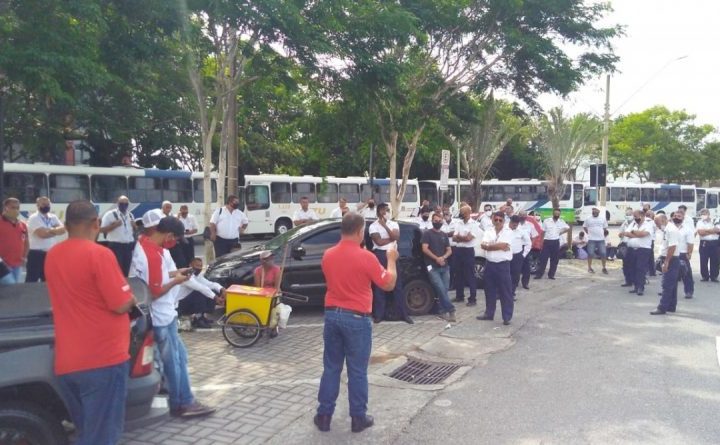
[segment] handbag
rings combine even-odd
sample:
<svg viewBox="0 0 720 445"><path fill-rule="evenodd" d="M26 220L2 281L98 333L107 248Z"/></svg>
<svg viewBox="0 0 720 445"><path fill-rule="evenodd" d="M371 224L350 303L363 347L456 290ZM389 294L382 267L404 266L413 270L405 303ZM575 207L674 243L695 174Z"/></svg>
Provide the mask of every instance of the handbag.
<svg viewBox="0 0 720 445"><path fill-rule="evenodd" d="M623 260L627 252L628 247L626 242L622 242L618 244L616 254L616 258Z"/></svg>

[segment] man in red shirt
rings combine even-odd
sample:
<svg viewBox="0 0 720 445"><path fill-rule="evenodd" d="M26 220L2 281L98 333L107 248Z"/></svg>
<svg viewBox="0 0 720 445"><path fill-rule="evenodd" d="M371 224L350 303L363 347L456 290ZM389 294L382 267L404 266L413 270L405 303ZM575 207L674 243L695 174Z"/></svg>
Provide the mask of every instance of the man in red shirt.
<svg viewBox="0 0 720 445"><path fill-rule="evenodd" d="M123 432L129 363L130 322L128 313L135 304L135 299L112 251L94 242L100 230L99 219L93 203L82 200L69 203L66 213L68 239L49 249L44 266L55 327L55 372L58 377L61 393L78 432L77 445L116 444Z"/></svg>
<svg viewBox="0 0 720 445"><path fill-rule="evenodd" d="M20 206L20 202L15 198L6 198L3 203L2 215L0 218L0 263L6 267L0 266L2 270L7 269L6 273L0 271L0 285L6 285L19 283L20 279L22 266L27 257L29 246L27 226L23 222L18 219Z"/></svg>
<svg viewBox="0 0 720 445"><path fill-rule="evenodd" d="M373 296L371 286L372 282L385 291L392 291L397 280L396 263L398 252L393 248L387 251L388 269L383 268L375 255L360 246L364 239L365 221L361 215L351 213L344 215L341 225L341 241L325 252L321 265L327 284L327 291L325 299L324 348L324 369L320 383L318 398L319 404L314 422L320 431L328 431L339 391L340 379L344 360L347 365L349 401L353 432L359 432L373 425L373 418L367 414L368 390L367 369L372 345L372 325L371 318Z"/></svg>

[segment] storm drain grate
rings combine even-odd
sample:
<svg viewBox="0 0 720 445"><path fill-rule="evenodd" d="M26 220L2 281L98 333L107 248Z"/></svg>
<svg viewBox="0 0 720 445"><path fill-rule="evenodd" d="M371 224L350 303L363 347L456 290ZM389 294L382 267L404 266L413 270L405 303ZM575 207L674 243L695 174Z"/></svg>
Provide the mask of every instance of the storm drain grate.
<svg viewBox="0 0 720 445"><path fill-rule="evenodd" d="M414 360L410 360L392 372L389 376L398 380L414 384L423 385L437 384L442 383L463 365L455 364L424 362Z"/></svg>

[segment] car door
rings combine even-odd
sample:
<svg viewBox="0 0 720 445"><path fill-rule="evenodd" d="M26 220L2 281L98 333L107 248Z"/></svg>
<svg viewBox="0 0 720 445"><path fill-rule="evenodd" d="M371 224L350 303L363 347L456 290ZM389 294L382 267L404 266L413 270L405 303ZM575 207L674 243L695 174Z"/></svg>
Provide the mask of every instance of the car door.
<svg viewBox="0 0 720 445"><path fill-rule="evenodd" d="M326 285L321 266L321 262L324 252L338 243L340 239L340 229L338 224L311 232L294 242L290 252L290 264L286 271L283 287L291 292L310 297L311 301L319 303L323 301L326 290Z"/></svg>

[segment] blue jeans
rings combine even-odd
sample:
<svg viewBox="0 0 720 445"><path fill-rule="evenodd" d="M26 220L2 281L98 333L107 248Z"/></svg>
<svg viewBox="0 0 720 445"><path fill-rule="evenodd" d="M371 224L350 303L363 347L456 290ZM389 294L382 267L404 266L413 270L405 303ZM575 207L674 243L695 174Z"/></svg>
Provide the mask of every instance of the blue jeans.
<svg viewBox="0 0 720 445"><path fill-rule="evenodd" d="M446 313L455 312L455 308L449 299L448 293L450 278L449 266L441 266L433 265L428 274L429 279L435 290L436 295L438 296L440 313Z"/></svg>
<svg viewBox="0 0 720 445"><path fill-rule="evenodd" d="M153 328L155 341L160 353L160 357L163 367L163 373L168 387L169 401L170 408L174 410L193 403L194 399L191 389L187 365L187 352L184 344L178 334L177 321L176 317L168 326L154 326Z"/></svg>
<svg viewBox="0 0 720 445"><path fill-rule="evenodd" d="M343 362L347 363L349 410L351 416L363 416L367 413L368 393L368 383L367 372L372 345L372 323L369 317L336 310L326 310L324 324L324 347L323 362L324 368L319 387L318 398L319 405L316 413L322 415L332 415L335 409L336 401L339 393L341 372L343 368Z"/></svg>
<svg viewBox="0 0 720 445"><path fill-rule="evenodd" d="M78 433L75 445L115 445L119 441L124 428L125 407L126 401L129 370L129 363L125 362L117 365L66 374L58 376L59 388Z"/></svg>
<svg viewBox="0 0 720 445"><path fill-rule="evenodd" d="M0 285L10 285L20 283L21 273L22 271L20 266L16 267L8 267L10 273L1 278L0 279Z"/></svg>

